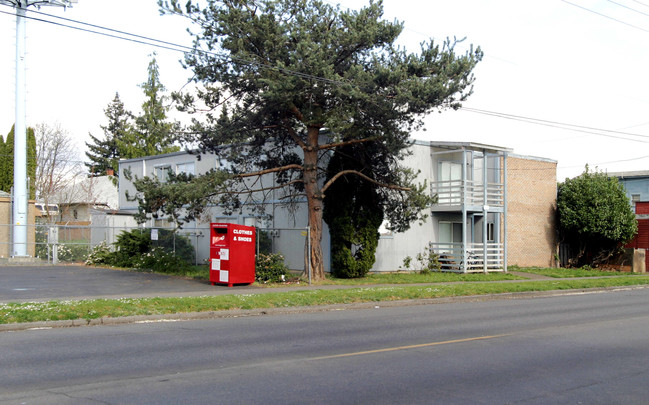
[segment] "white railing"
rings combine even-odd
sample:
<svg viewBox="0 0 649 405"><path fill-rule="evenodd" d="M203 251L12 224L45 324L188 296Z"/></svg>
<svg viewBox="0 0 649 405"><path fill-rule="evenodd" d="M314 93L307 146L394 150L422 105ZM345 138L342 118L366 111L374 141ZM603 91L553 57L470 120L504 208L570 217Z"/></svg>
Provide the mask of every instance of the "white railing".
<svg viewBox="0 0 649 405"><path fill-rule="evenodd" d="M484 184L473 181L451 180L453 181L445 181L435 182L431 184L431 190L433 195L437 195L438 199L436 205L441 206L450 206L465 205L501 207L504 205L504 185L499 183L489 183L486 187L486 194Z"/></svg>
<svg viewBox="0 0 649 405"><path fill-rule="evenodd" d="M462 243L435 243L431 242L430 245L432 252L438 255L441 271L462 272L504 271L504 245L501 243L488 243L485 245L481 243L469 243L465 252Z"/></svg>

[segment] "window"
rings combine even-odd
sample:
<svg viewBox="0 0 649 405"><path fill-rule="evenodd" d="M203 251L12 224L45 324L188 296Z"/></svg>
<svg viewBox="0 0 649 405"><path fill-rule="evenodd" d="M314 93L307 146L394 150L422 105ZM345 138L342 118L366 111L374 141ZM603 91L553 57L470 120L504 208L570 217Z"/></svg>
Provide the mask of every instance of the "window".
<svg viewBox="0 0 649 405"><path fill-rule="evenodd" d="M193 175L195 174L195 163L193 162L183 162L185 163L180 163L176 165L176 173L178 174L183 173Z"/></svg>
<svg viewBox="0 0 649 405"><path fill-rule="evenodd" d="M641 195L639 194L632 194L631 197L631 201L633 202L637 202L641 201Z"/></svg>
<svg viewBox="0 0 649 405"><path fill-rule="evenodd" d="M447 161L440 161L439 166L438 177L440 182L439 186L441 191L438 194L438 203L448 205L453 204L457 204L461 202L462 168L462 164L457 162Z"/></svg>
<svg viewBox="0 0 649 405"><path fill-rule="evenodd" d="M447 222L439 221L439 238L440 242L445 243L462 243L462 223L458 222Z"/></svg>
<svg viewBox="0 0 649 405"><path fill-rule="evenodd" d="M153 222L153 227L158 228L169 228L173 227L173 222L171 218L155 218Z"/></svg>
<svg viewBox="0 0 649 405"><path fill-rule="evenodd" d="M155 166L154 171L155 171L155 175L158 180L163 183L167 182L169 177L169 173L171 169L171 165L162 165L158 166Z"/></svg>
<svg viewBox="0 0 649 405"><path fill-rule="evenodd" d="M495 241L494 224L493 222L488 222L487 225L487 242L493 242Z"/></svg>

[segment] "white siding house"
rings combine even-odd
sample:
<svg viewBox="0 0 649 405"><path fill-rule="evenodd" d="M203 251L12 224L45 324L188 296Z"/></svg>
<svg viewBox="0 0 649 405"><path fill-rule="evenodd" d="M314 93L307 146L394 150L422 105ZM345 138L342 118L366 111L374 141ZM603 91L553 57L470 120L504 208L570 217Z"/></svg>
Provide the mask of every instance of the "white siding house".
<svg viewBox="0 0 649 405"><path fill-rule="evenodd" d="M508 263L515 264L516 252L508 252L508 215L507 162L511 149L475 143L416 141L411 148L412 153L405 163L419 173L419 180L428 184L432 195L437 195L437 203L432 206L424 223L413 223L410 230L403 233L391 233L382 227L373 271L395 271L401 269L405 256L413 257L429 248L440 257L443 270L461 272L505 271ZM279 194L273 194L264 204L269 221L245 212L228 216L218 207L212 207L203 220L184 225L183 229L195 237L201 259L207 258L209 253L207 237L202 237L201 233L212 222L230 222L270 229L274 251L284 254L291 269L303 269L307 223L306 200L289 210ZM119 161L119 212L137 212L137 202L128 200L126 194L134 195L136 190L123 174L128 169L135 177L156 176L163 182L168 170L201 174L225 164L209 154L199 157L184 152ZM550 197L544 197L544 201L537 202L541 222L548 223L555 201ZM330 248L328 227L324 224L322 245L325 258L325 269L330 270ZM521 227L513 232L534 244L534 230ZM544 257L552 257L553 240L539 245ZM544 171L542 175L556 178L556 162L550 162L550 171ZM164 220L155 220L146 225L154 227L164 226ZM524 162L528 159L517 155L517 160ZM527 238L527 231L533 236Z"/></svg>

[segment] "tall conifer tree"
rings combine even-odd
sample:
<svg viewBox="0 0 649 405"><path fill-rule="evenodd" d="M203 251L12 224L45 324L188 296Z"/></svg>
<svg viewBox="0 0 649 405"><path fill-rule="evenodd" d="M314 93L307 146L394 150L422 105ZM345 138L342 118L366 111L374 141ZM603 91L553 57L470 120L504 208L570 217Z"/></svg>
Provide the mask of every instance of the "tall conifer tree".
<svg viewBox="0 0 649 405"><path fill-rule="evenodd" d="M89 150L86 155L90 161L86 163L90 173L93 176L99 176L106 175L108 170L113 170L117 176L119 158L124 156L118 145L123 143L122 139L127 139L132 129L132 113L126 109L117 92L114 98L104 111L108 121L107 125L101 127L104 133L103 140L89 134L92 142L86 144Z"/></svg>
<svg viewBox="0 0 649 405"><path fill-rule="evenodd" d="M472 93L473 69L482 57L482 51L473 48L463 55L456 54L453 41L438 44L431 40L422 44L418 53L410 53L394 44L403 29L403 23L383 20L383 1L372 1L360 10L344 10L321 0L269 0L207 1L161 0L160 4L166 12L184 15L196 23L195 45L197 49L210 51L189 53L185 61L200 89L196 95L177 95L182 110L203 113L187 133L186 141L206 152L216 153L230 162L229 173L233 181L221 188L215 187L201 199L204 206L225 193L234 207L240 207L237 196L253 181L249 178L274 172L289 196L300 194L307 201L311 243L310 262L316 279L324 278L323 253L321 246L323 199L333 183L345 176L354 175L381 188L385 194L382 204L387 218L396 230L403 230L423 213L422 189L413 183L413 177L399 164L407 155L411 132L423 126L423 117L436 110L458 107ZM333 152L350 145L377 141L381 146L383 164L361 171L347 170L333 174L325 183L322 161ZM191 180L187 195L195 196L195 182L210 183L197 178ZM178 188L170 191L169 204L179 204ZM163 209L165 199L161 201L150 209ZM324 129L330 136L322 137Z"/></svg>

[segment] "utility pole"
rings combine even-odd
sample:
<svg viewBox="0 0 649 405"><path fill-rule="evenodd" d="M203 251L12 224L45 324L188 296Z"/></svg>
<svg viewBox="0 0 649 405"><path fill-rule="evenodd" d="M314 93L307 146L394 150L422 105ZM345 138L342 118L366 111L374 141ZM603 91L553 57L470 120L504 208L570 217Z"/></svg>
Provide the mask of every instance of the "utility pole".
<svg viewBox="0 0 649 405"><path fill-rule="evenodd" d="M0 0L0 5L6 5L13 6L16 10L16 43L15 66L15 119L14 142L14 175L13 198L13 225L12 232L13 238L12 257L28 257L27 250L28 201L27 178L26 100L26 11L29 6L34 6L38 8L45 6L71 7L73 2L77 4L78 0Z"/></svg>

